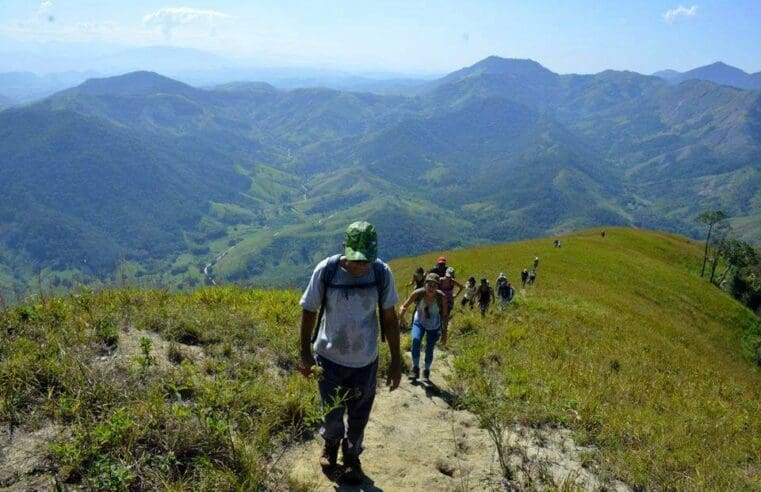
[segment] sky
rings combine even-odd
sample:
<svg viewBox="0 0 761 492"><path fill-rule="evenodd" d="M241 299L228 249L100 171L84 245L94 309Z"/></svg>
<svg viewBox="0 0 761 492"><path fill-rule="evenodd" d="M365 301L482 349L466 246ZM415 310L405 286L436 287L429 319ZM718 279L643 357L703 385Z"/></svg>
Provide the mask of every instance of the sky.
<svg viewBox="0 0 761 492"><path fill-rule="evenodd" d="M444 73L469 65L490 55L532 59L558 73L595 73L606 69L629 70L646 73L668 68L683 71L720 60L749 72L761 71L761 0L636 1L546 0L522 1L502 0L438 1L288 0L213 1L183 0L164 2L150 0L0 0L0 53L34 53L38 56L52 56L65 50L67 56L97 56L129 48L163 45L201 49L244 64L321 67L359 72Z"/></svg>

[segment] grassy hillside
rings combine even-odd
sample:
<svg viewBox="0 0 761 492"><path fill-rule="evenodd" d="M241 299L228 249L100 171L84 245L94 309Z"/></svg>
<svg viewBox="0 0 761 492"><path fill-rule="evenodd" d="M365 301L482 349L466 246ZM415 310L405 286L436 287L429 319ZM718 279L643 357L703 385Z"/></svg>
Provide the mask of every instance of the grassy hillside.
<svg viewBox="0 0 761 492"><path fill-rule="evenodd" d="M503 270L514 283L520 284L519 272L538 254L537 286L527 289L506 312L493 311L484 319L472 314L455 314L451 348L457 353L456 374L452 381L464 403L479 412L483 420L567 426L576 431L583 443L597 446L600 450L588 458L604 472L631 485L659 489L758 489L761 485L761 332L758 319L740 304L699 278L700 246L682 237L617 227L602 238L597 229L562 237L563 248L553 248L552 238L450 252L446 255L463 280L470 274L494 279ZM432 264L439 251L426 256L395 261L396 273L405 280L418 264Z"/></svg>
<svg viewBox="0 0 761 492"><path fill-rule="evenodd" d="M477 314L455 312L449 349L455 355L451 391L459 403L477 413L485 427L497 429L517 423L570 428L582 444L592 446L584 461L604 477L647 489L742 490L761 488L761 329L752 313L696 275L701 257L700 246L682 237L616 227L602 239L596 229L562 237L563 248L552 248L553 238L446 252L461 280L471 274L492 279L502 270L515 282L521 269L540 256L537 285L520 293L506 312L494 309L483 319ZM314 429L319 416L315 385L297 375L298 291L247 291L236 287L216 287L178 295L156 290L83 291L63 298L39 298L0 311L0 422L22 436L37 430L57 435L50 447L50 460L35 473L55 474L62 481L94 488L245 490L269 487L284 479L272 471L279 450ZM392 262L400 288L416 266L433 264L438 252ZM384 350L381 371L385 371L387 354Z"/></svg>

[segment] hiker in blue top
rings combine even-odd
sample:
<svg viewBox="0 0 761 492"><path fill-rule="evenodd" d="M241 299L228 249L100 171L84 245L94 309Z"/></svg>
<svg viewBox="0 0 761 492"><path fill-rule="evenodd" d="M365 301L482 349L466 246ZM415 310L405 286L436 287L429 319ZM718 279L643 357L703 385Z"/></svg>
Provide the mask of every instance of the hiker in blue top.
<svg viewBox="0 0 761 492"><path fill-rule="evenodd" d="M401 364L399 340L399 326L395 307L398 297L392 272L384 262L377 258L377 234L374 227L366 222L354 222L347 228L344 255L337 255L327 258L318 264L301 299L302 315L300 336L301 342L300 370L304 376L319 374L315 366L322 368L318 386L324 408L330 408L319 431L325 441L320 462L326 472L336 471L338 448L342 448L344 470L342 477L349 484L360 484L364 479L359 458L361 452L364 433L376 392L376 378L378 366L378 349L379 315L382 329L381 334L388 342L391 358L387 383L392 391L398 387L401 379ZM319 324L316 333L312 336L316 320Z"/></svg>
<svg viewBox="0 0 761 492"><path fill-rule="evenodd" d="M415 290L406 300L400 308L399 317L403 319L408 307L414 303L415 307L412 330L412 355L413 367L410 376L414 381L420 377L420 353L423 335L426 337L425 358L425 364L423 373L424 381L430 382L430 370L433 360L435 344L440 337L443 345L447 342L449 311L446 295L438 289L440 280L436 273L427 273L424 288Z"/></svg>

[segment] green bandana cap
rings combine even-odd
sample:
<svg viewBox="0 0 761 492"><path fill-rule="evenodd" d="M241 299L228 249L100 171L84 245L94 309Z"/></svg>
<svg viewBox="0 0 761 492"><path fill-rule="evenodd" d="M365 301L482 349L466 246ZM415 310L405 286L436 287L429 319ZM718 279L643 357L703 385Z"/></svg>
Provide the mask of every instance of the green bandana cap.
<svg viewBox="0 0 761 492"><path fill-rule="evenodd" d="M373 225L364 221L358 221L349 225L346 231L345 254L348 261L374 261L377 257L377 233Z"/></svg>

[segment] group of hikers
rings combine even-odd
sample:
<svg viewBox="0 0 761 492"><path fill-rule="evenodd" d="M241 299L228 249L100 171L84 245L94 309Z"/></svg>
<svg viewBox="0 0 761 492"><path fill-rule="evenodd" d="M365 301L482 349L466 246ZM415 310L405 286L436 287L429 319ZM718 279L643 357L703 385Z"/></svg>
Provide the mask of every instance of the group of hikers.
<svg viewBox="0 0 761 492"><path fill-rule="evenodd" d="M299 370L305 376L319 373L318 386L323 408L328 410L319 431L324 441L320 462L324 472L331 475L338 471L342 480L350 484L360 484L364 479L360 461L364 434L375 397L378 366L378 333L389 346L390 363L386 382L392 392L401 382L400 326L409 310L413 310L411 331L412 343L412 369L409 377L414 381L420 379L420 362L422 339L426 339L423 373L424 381L429 383L435 345L439 339L444 346L447 341L449 318L455 307L455 298L464 291L461 308L478 306L483 317L491 304L496 303L494 290L485 277L477 287L475 277L471 276L464 287L455 278L455 271L442 256L438 258L436 266L427 272L422 267L417 269L408 285L415 287L397 311L395 306L400 301L392 271L377 255L377 232L372 224L360 220L347 227L343 253L323 259L315 268L301 299L300 355ZM515 289L503 272L496 279L497 293L504 308L515 296ZM524 269L521 275L522 286L535 284L538 257L534 259L532 270ZM342 452L343 469L338 468L338 450Z"/></svg>
<svg viewBox="0 0 761 492"><path fill-rule="evenodd" d="M434 282L445 297L449 313L452 313L455 306L455 299L464 291L460 304L464 309L467 305L471 309L477 306L484 317L490 305L496 302L496 296L500 299L502 307L506 307L512 300L515 294L515 289L504 273L500 273L495 282L497 287L496 292L485 277L480 279L481 284L477 285L475 276L470 276L464 286L455 279L455 269L447 264L447 258L441 255L437 260L437 265L426 273L422 267L418 267L407 286L412 286L418 291L424 288L427 282ZM536 269L538 265L538 256L534 261L534 267L531 271L524 269L521 274L522 287L526 286L527 280L530 286L534 284L536 277Z"/></svg>

